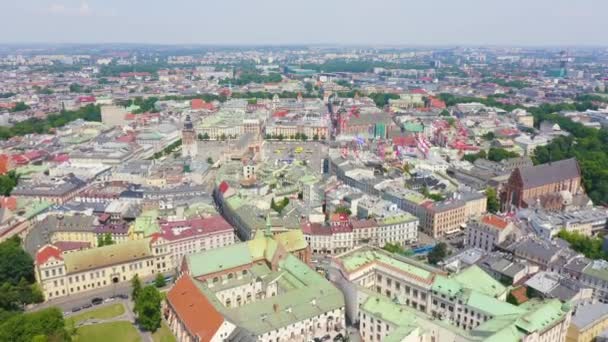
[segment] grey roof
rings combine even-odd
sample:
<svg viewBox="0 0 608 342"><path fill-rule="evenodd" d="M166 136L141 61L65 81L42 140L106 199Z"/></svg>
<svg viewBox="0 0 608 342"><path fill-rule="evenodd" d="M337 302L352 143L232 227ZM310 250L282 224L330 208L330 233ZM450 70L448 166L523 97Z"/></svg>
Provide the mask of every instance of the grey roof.
<svg viewBox="0 0 608 342"><path fill-rule="evenodd" d="M608 304L598 303L597 304L593 304L579 307L575 314L572 318L571 323L577 327L577 328L582 329L593 323L599 319L608 316Z"/></svg>
<svg viewBox="0 0 608 342"><path fill-rule="evenodd" d="M550 243L546 241L528 237L522 240L518 243L513 246L513 252L517 255L524 255L531 256L544 262L549 263L552 259L555 256L563 249Z"/></svg>
<svg viewBox="0 0 608 342"><path fill-rule="evenodd" d="M580 170L576 159L573 158L529 167L524 167L519 169L520 174L522 179L524 188L532 188L561 181L567 179L575 178L580 176Z"/></svg>
<svg viewBox="0 0 608 342"><path fill-rule="evenodd" d="M34 256L38 250L43 246L51 243L52 235L56 232L78 231L87 232L92 232L96 220L96 216L89 216L77 214L72 216L56 215L50 215L41 221L35 224L30 230L24 240L24 248L30 255Z"/></svg>

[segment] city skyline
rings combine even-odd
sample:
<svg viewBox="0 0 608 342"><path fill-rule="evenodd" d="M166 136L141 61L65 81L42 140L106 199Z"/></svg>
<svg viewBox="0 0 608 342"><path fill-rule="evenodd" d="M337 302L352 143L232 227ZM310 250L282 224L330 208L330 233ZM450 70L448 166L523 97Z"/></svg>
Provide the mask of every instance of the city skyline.
<svg viewBox="0 0 608 342"><path fill-rule="evenodd" d="M275 0L266 0L253 3L240 0L210 3L199 3L189 0L176 4L169 4L89 0L85 1L73 0L48 1L44 0L29 0L1 5L4 13L12 13L0 23L0 29L11 34L3 37L0 43L118 43L224 45L259 45L312 44L430 46L447 45L548 46L564 45L577 46L608 46L608 38L602 35L602 14L608 10L608 3L586 0L577 2L540 0L532 2L520 0L497 4L476 0L459 3L437 0L423 3L386 0L356 4L343 0L326 3L314 0L300 6Z"/></svg>

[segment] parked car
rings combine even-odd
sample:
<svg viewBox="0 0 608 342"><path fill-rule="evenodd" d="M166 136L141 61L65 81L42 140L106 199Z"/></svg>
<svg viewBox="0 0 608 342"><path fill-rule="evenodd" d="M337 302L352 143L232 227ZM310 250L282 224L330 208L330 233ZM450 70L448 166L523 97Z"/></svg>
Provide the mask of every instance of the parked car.
<svg viewBox="0 0 608 342"><path fill-rule="evenodd" d="M110 302L114 300L116 298L112 297L108 297L110 298L107 298L103 301L107 303L108 302Z"/></svg>
<svg viewBox="0 0 608 342"><path fill-rule="evenodd" d="M129 295L123 294L120 294L116 295L117 298L126 299L130 298L127 296Z"/></svg>
<svg viewBox="0 0 608 342"><path fill-rule="evenodd" d="M83 309L81 308L83 307L74 307L73 309L72 307L72 312L77 312Z"/></svg>
<svg viewBox="0 0 608 342"><path fill-rule="evenodd" d="M96 297L92 299L91 302L94 305L98 305L102 303L103 302L103 298L97 297Z"/></svg>
<svg viewBox="0 0 608 342"><path fill-rule="evenodd" d="M321 340L324 341L330 340L331 338L331 336L330 335L327 335L323 336Z"/></svg>
<svg viewBox="0 0 608 342"><path fill-rule="evenodd" d="M88 303L86 304L85 304L81 307L84 309L92 307L92 304Z"/></svg>
<svg viewBox="0 0 608 342"><path fill-rule="evenodd" d="M333 339L334 342L340 341L344 341L344 336L340 333L336 335Z"/></svg>

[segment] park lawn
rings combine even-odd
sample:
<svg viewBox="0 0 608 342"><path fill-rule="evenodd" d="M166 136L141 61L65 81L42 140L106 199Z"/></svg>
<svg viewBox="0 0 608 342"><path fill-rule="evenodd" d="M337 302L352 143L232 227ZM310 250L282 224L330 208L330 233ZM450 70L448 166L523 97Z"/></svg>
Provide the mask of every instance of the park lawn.
<svg viewBox="0 0 608 342"><path fill-rule="evenodd" d="M138 331L130 322L124 321L119 321L115 322L103 323L83 326L77 328L73 341L88 342L105 342L109 341L132 342L140 342L141 338Z"/></svg>
<svg viewBox="0 0 608 342"><path fill-rule="evenodd" d="M124 305L121 303L117 303L105 306L75 315L68 317L68 320L72 320L76 323L90 319L107 319L115 317L122 315L125 311Z"/></svg>
<svg viewBox="0 0 608 342"><path fill-rule="evenodd" d="M156 342L176 342L176 340L172 333L164 321L163 321L160 328L155 332L152 335L153 341Z"/></svg>

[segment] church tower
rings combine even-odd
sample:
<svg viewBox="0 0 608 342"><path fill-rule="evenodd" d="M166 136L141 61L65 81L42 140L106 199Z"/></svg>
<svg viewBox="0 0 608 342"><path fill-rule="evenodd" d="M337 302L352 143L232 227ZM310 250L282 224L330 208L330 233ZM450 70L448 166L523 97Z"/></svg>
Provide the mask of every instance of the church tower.
<svg viewBox="0 0 608 342"><path fill-rule="evenodd" d="M189 115L187 115L184 123L184 127L182 131L182 156L187 157L192 157L196 156L198 151L197 148L197 139L196 132L193 127L191 119Z"/></svg>

